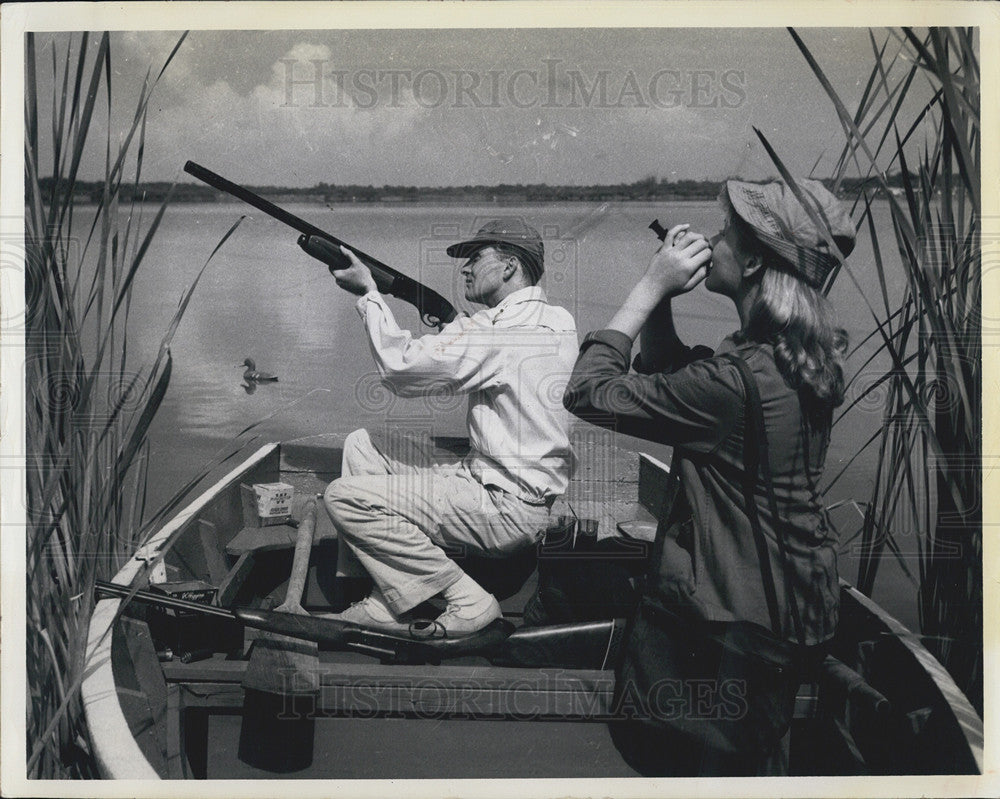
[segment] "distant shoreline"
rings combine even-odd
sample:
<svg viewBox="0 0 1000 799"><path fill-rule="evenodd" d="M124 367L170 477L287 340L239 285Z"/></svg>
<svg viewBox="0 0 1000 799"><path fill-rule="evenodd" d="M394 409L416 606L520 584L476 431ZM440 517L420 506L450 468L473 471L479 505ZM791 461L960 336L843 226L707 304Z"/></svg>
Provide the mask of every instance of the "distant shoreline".
<svg viewBox="0 0 1000 799"><path fill-rule="evenodd" d="M542 206L556 203L569 204L622 203L641 205L664 203L697 203L714 202L718 197L681 198L659 197L655 198L609 199L554 198L542 200L473 200L450 198L441 198L405 200L328 201L297 197L293 199L273 195L261 194L264 198L282 206L305 205L345 208L356 206L377 206L381 208L450 205L511 207L524 206ZM239 206L245 205L235 198L209 199L179 199L175 197L170 200L170 205L198 205ZM81 207L96 206L99 201L88 197L77 202ZM145 197L144 202L161 202L163 198Z"/></svg>
<svg viewBox="0 0 1000 799"><path fill-rule="evenodd" d="M307 188L264 186L247 186L250 190L275 203L313 203L319 205L396 205L429 204L521 205L560 202L657 202L714 201L722 184L716 181L664 181L648 178L630 184L579 186L551 185L547 184L444 187L333 185L323 183ZM137 185L121 184L117 200L128 202L138 200L161 202L169 197L171 203L214 203L239 202L228 195L203 184L152 182ZM74 188L75 201L85 203L101 203L104 189L104 183L79 181ZM860 179L844 180L840 188L842 196L855 196L861 184ZM41 180L43 197L52 187L52 177ZM894 186L897 176L890 176L889 185Z"/></svg>

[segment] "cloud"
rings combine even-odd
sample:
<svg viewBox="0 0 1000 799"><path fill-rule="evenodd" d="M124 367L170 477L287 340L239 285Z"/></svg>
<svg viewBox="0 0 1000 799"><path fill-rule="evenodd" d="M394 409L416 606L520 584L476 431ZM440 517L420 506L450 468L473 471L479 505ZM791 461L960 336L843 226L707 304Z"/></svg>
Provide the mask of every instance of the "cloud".
<svg viewBox="0 0 1000 799"><path fill-rule="evenodd" d="M195 31L188 36L158 86L148 111L145 178L173 179L186 159L193 157L238 180L256 184L312 185L317 182L374 184L617 183L654 175L677 178L716 178L764 165L751 125L764 128L794 169L807 169L838 129L832 109L784 31L685 30L609 31L582 29L554 34L543 30L448 31ZM144 74L151 66L154 76L179 37L179 32L125 32L112 35L113 89L112 141L118 141L131 121ZM840 85L853 85L865 68L866 32L810 31L810 45ZM82 176L92 180L102 174L102 146L95 145ZM65 48L66 33L39 37ZM49 130L43 101L39 130ZM94 124L103 126L107 114L99 109Z"/></svg>
<svg viewBox="0 0 1000 799"><path fill-rule="evenodd" d="M179 165L188 158L219 165L217 169L234 178L256 184L311 184L344 173L351 178L343 182L370 182L370 174L363 165L371 159L390 163L399 158L417 117L424 111L410 98L398 107L364 109L348 103L337 104L330 96L334 87L325 79L319 94L310 86L301 84L289 85L289 65L333 64L330 47L300 42L281 54L270 66L268 78L243 95L223 79L204 86L192 85L185 103L160 112L149 128L149 149Z"/></svg>
<svg viewBox="0 0 1000 799"><path fill-rule="evenodd" d="M680 95L670 95L671 80L653 82L654 68L578 69L560 61L558 78L551 86L542 60L487 65L492 69L471 69L477 62L451 58L450 66L428 67L426 60L390 51L368 61L333 45L316 41L312 33L296 41L285 34L277 51L275 36L262 36L240 65L219 62L210 70L206 54L218 50L219 41L201 36L186 43L168 73L177 67L168 98L150 123L148 151L174 173L187 157L209 163L235 179L257 184L370 183L429 184L563 182L618 182L678 171L668 160L676 153L685 172L699 160L693 149L722 139L727 127ZM173 45L172 36L125 38L132 60ZM677 143L665 153L662 142Z"/></svg>

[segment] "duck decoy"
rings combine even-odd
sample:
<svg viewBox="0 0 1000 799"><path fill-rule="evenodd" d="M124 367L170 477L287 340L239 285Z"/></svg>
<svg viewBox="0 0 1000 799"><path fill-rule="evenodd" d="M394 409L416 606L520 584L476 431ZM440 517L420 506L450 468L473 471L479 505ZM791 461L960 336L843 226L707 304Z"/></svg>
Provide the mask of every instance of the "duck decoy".
<svg viewBox="0 0 1000 799"><path fill-rule="evenodd" d="M246 367L242 378L249 383L278 381L277 376L266 372L258 371L252 358L246 358L242 365Z"/></svg>

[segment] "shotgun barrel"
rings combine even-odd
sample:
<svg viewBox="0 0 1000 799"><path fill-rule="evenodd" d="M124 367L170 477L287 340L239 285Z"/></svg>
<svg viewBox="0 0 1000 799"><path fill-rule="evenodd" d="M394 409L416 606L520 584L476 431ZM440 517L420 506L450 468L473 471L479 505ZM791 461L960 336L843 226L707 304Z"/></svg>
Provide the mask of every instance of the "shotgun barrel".
<svg viewBox="0 0 1000 799"><path fill-rule="evenodd" d="M325 619L272 610L263 610L251 608L240 608L230 609L182 599L105 581L97 580L96 587L98 594L141 602L159 607L230 619L241 622L247 627L331 645L345 643L345 631L356 630L356 626L332 619Z"/></svg>
<svg viewBox="0 0 1000 799"><path fill-rule="evenodd" d="M338 248L343 247L349 250L370 269L379 291L396 297L415 306L425 324L439 328L456 317L456 310L443 296L346 242L294 215L246 188L232 182L212 171L192 161L187 161L183 170L199 180L256 208L299 232L298 244L305 252L327 264L331 272L349 267L351 262Z"/></svg>

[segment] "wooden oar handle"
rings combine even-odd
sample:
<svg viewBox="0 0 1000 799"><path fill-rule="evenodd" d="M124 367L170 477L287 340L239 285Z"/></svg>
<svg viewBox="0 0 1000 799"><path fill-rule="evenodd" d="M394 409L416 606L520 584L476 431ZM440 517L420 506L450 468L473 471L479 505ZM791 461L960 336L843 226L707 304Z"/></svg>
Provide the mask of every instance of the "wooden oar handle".
<svg viewBox="0 0 1000 799"><path fill-rule="evenodd" d="M302 519L299 523L291 573L284 603L274 610L289 612L302 612L301 601L307 575L315 528L317 507L315 499L311 498L306 503Z"/></svg>

